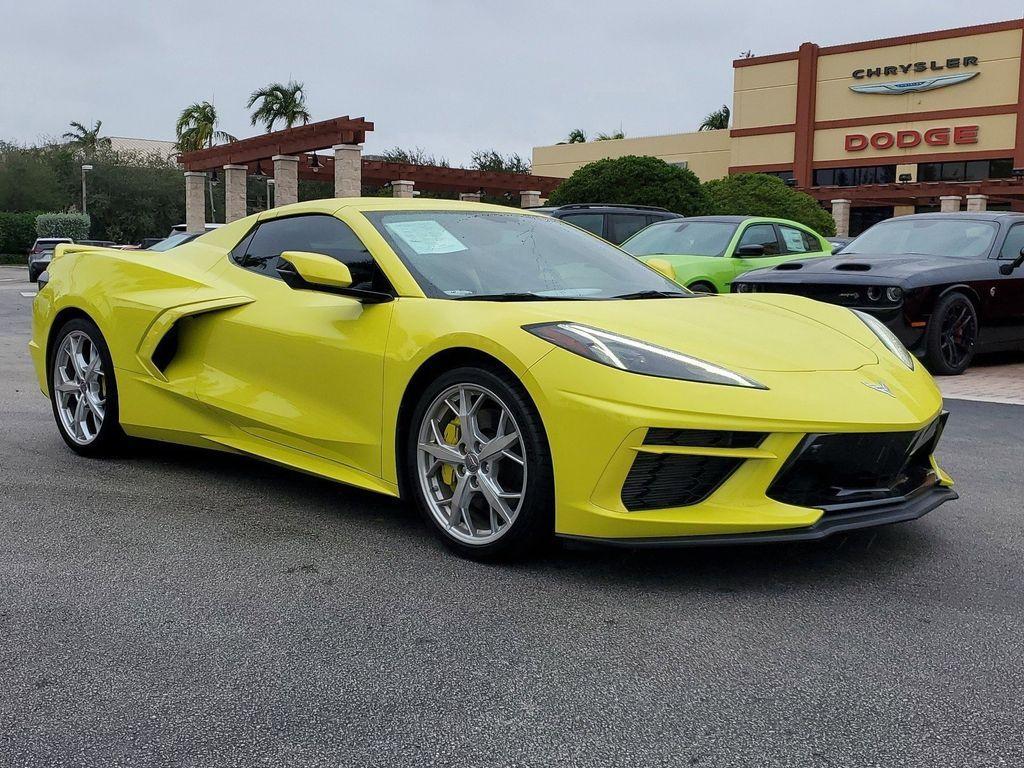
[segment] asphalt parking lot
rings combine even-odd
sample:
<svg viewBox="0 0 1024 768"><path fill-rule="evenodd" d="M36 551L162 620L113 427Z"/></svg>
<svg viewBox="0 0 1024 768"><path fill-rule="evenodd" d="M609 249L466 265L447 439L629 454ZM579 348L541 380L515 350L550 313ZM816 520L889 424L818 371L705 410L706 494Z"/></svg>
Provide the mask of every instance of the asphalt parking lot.
<svg viewBox="0 0 1024 768"><path fill-rule="evenodd" d="M1024 764L1024 458L1024 407L1000 402L948 401L952 416L939 455L963 497L915 523L837 537L820 544L677 551L560 550L542 560L500 568L458 560L438 547L408 510L394 502L245 459L142 443L125 459L81 460L63 446L32 376L26 350L32 289L19 269L0 268L0 761L0 765L148 766L371 765L1014 766Z"/></svg>

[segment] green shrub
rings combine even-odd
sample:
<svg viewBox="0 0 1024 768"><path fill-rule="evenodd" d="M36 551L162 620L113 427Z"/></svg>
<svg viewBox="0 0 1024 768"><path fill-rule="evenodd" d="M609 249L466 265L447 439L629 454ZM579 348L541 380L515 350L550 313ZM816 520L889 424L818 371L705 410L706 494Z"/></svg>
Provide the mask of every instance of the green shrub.
<svg viewBox="0 0 1024 768"><path fill-rule="evenodd" d="M835 235L835 223L831 215L812 197L788 186L780 178L766 174L744 173L706 182L704 186L709 204L709 213L713 215L744 215L783 218L802 223L824 236Z"/></svg>
<svg viewBox="0 0 1024 768"><path fill-rule="evenodd" d="M23 212L19 213L5 212L0 212L0 253L13 254L22 254L28 251L36 238L36 218L40 212Z"/></svg>
<svg viewBox="0 0 1024 768"><path fill-rule="evenodd" d="M547 200L549 205L562 205L574 203L593 203L626 204L658 206L683 215L699 215L704 213L707 205L705 193L698 178L692 171L672 165L658 158L641 156L625 156L619 158L599 160L579 168L553 191Z"/></svg>
<svg viewBox="0 0 1024 768"><path fill-rule="evenodd" d="M35 222L36 233L40 237L57 237L70 238L75 241L89 238L90 218L87 214L77 213L45 213L37 216Z"/></svg>

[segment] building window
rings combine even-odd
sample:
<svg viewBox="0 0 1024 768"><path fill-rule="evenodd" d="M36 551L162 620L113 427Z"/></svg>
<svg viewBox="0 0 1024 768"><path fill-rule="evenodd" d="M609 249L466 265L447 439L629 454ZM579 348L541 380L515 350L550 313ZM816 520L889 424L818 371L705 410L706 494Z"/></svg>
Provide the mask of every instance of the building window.
<svg viewBox="0 0 1024 768"><path fill-rule="evenodd" d="M1004 159L968 161L925 163L918 164L917 180L923 182L945 181L949 182L970 181L978 181L992 179L1008 178L1012 176L1013 161L1009 158Z"/></svg>
<svg viewBox="0 0 1024 768"><path fill-rule="evenodd" d="M793 170L784 170L782 171L766 171L758 172L766 175L773 176L782 179L784 182L792 178L793 178Z"/></svg>
<svg viewBox="0 0 1024 768"><path fill-rule="evenodd" d="M814 171L814 186L858 186L866 184L887 184L896 182L896 165L879 165L844 168L824 169L818 169Z"/></svg>

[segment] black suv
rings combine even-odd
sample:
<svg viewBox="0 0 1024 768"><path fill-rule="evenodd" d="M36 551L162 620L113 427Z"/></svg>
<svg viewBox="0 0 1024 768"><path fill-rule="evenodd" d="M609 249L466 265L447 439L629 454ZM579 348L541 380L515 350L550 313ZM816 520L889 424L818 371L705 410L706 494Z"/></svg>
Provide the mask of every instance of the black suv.
<svg viewBox="0 0 1024 768"><path fill-rule="evenodd" d="M622 243L638 231L653 223L681 216L666 209L652 206L601 204L570 204L557 207L539 207L528 209L561 219L587 230L617 245Z"/></svg>

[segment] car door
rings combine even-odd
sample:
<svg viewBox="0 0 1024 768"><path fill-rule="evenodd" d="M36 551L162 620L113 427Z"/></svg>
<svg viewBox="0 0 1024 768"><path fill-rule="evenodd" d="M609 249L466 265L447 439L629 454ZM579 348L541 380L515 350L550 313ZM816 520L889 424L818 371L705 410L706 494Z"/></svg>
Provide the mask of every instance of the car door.
<svg viewBox="0 0 1024 768"><path fill-rule="evenodd" d="M992 266L993 281L987 288L989 294L987 298L989 307L988 318L992 325L996 341L1017 342L1024 341L1024 265L1017 268L1009 275L1002 275L999 271L999 265L1009 264L1019 257L1024 246L1024 223L1012 225L998 253L998 258Z"/></svg>
<svg viewBox="0 0 1024 768"><path fill-rule="evenodd" d="M748 271L771 266L785 260L782 256L783 249L775 225L769 222L759 222L746 225L736 242L731 260L732 268L732 279ZM742 255L739 250L747 245L761 245L765 249L762 255ZM731 286L731 279L729 285L723 287L724 292L728 292Z"/></svg>
<svg viewBox="0 0 1024 768"><path fill-rule="evenodd" d="M345 263L352 274L354 287L391 292L390 285L362 242L344 222L330 215L314 214L264 219L234 248L220 276L242 295L255 298L250 304L206 317L197 338L202 348L203 367L196 384L197 398L226 415L245 434L338 462L376 476L380 476L383 362L387 334L394 303L364 304L354 298L325 292L289 288L276 272L284 251L309 251L328 255Z"/></svg>

